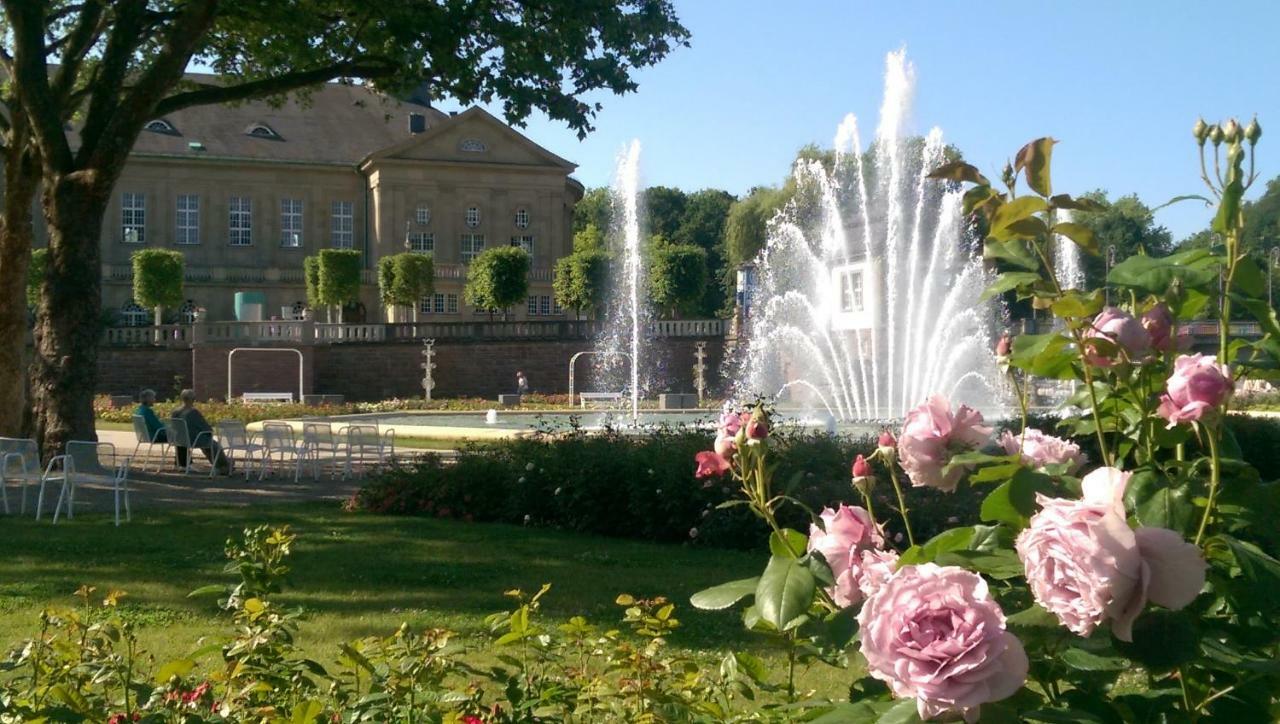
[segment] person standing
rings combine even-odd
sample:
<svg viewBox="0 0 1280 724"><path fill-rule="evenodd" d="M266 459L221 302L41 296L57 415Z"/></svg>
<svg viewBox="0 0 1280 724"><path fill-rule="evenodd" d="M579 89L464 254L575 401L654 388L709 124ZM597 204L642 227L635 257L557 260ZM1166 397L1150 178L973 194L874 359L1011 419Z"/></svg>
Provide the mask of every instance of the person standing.
<svg viewBox="0 0 1280 724"><path fill-rule="evenodd" d="M529 393L529 388L528 381L523 371L517 371L516 376L517 393L521 398Z"/></svg>

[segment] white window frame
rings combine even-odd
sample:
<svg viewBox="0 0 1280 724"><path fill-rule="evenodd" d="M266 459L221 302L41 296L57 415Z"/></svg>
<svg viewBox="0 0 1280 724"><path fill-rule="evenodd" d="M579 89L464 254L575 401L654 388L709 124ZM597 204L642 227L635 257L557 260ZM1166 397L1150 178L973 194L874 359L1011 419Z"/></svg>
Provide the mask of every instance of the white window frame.
<svg viewBox="0 0 1280 724"><path fill-rule="evenodd" d="M455 293L448 293L446 296L447 307L446 308L446 313L451 314L457 314L459 310L459 296Z"/></svg>
<svg viewBox="0 0 1280 724"><path fill-rule="evenodd" d="M516 209L514 216L514 224L516 228L523 229L529 228L531 219L528 209L524 207L521 207Z"/></svg>
<svg viewBox="0 0 1280 724"><path fill-rule="evenodd" d="M146 194L138 192L123 192L121 196L121 238L124 243L146 244L145 230L146 224ZM137 232L134 241L130 241L130 231Z"/></svg>
<svg viewBox="0 0 1280 724"><path fill-rule="evenodd" d="M303 221L303 211L304 207L302 199L283 197L280 201L280 243L283 248L298 249L303 248L305 243Z"/></svg>
<svg viewBox="0 0 1280 724"><path fill-rule="evenodd" d="M200 198L198 194L177 194L175 200L175 243L181 245L195 245L200 243Z"/></svg>
<svg viewBox="0 0 1280 724"><path fill-rule="evenodd" d="M480 210L478 206L468 206L464 213L464 221L467 228L475 229L479 227L482 219Z"/></svg>
<svg viewBox="0 0 1280 724"><path fill-rule="evenodd" d="M252 246L253 208L253 201L251 196L230 196L228 204L228 243L232 246Z"/></svg>
<svg viewBox="0 0 1280 724"><path fill-rule="evenodd" d="M552 312L552 297L549 295L539 295L539 316L551 316Z"/></svg>
<svg viewBox="0 0 1280 724"><path fill-rule="evenodd" d="M527 234L515 235L511 236L510 245L523 249L528 255L532 261L534 257L534 253L535 239L534 235Z"/></svg>
<svg viewBox="0 0 1280 724"><path fill-rule="evenodd" d="M333 248L344 249L354 248L354 201L348 201L336 200L331 203L331 243Z"/></svg>
<svg viewBox="0 0 1280 724"><path fill-rule="evenodd" d="M408 234L409 250L415 253L433 253L435 249L434 233L424 232L411 232Z"/></svg>
<svg viewBox="0 0 1280 724"><path fill-rule="evenodd" d="M460 239L459 254L460 261L465 264L469 264L473 259L485 250L485 234L466 233L461 235Z"/></svg>
<svg viewBox="0 0 1280 724"><path fill-rule="evenodd" d="M429 225L431 218L431 212L429 206L425 205L420 205L416 207L415 214L415 223L421 226Z"/></svg>
<svg viewBox="0 0 1280 724"><path fill-rule="evenodd" d="M538 308L538 298L534 295L530 295L527 299L527 316L533 317L539 315Z"/></svg>

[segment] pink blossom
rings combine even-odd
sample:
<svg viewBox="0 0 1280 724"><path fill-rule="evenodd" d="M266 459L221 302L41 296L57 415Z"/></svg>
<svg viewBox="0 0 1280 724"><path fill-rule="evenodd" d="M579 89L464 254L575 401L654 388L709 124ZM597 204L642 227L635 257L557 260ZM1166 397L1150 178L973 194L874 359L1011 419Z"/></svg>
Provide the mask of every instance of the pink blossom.
<svg viewBox="0 0 1280 724"><path fill-rule="evenodd" d="M898 453L903 467L915 487L927 486L950 492L954 490L964 472L959 466L943 477L942 471L955 450L978 448L987 441L992 429L982 425L983 419L980 413L962 404L953 415L949 402L942 396L933 396L926 402L908 413L898 442Z"/></svg>
<svg viewBox="0 0 1280 724"><path fill-rule="evenodd" d="M1206 565L1198 549L1176 532L1161 528L1131 529L1126 520L1122 494L1131 474L1106 467L1094 470L1082 480L1083 500L1070 500L1037 495L1041 510L1031 518L1029 527L1018 536L1015 547L1025 567L1027 580L1035 600L1071 631L1085 637L1104 621L1110 621L1112 633L1122 641L1132 641L1132 624L1149 601L1176 611L1192 602L1204 585Z"/></svg>
<svg viewBox="0 0 1280 724"><path fill-rule="evenodd" d="M716 453L727 460L732 458L736 451L736 447L735 437L723 435L718 435L715 440L714 449Z"/></svg>
<svg viewBox="0 0 1280 724"><path fill-rule="evenodd" d="M770 422L767 415L761 410L757 409L750 417L749 421L745 423L746 429L745 433L747 438L753 440L761 440L767 437L770 431Z"/></svg>
<svg viewBox="0 0 1280 724"><path fill-rule="evenodd" d="M1003 358L1007 357L1011 354L1012 348L1012 337L1006 332L1001 335L997 342L995 349L995 356Z"/></svg>
<svg viewBox="0 0 1280 724"><path fill-rule="evenodd" d="M749 414L727 411L721 414L719 422L719 434L723 436L732 437L736 436L741 426L749 419Z"/></svg>
<svg viewBox="0 0 1280 724"><path fill-rule="evenodd" d="M887 683L896 698L915 697L920 718L927 719L958 714L969 722L977 721L981 704L1006 699L1024 686L1029 663L1021 642L1006 630L1005 614L991 596L986 583L979 575L954 566L943 567L931 563L901 568L867 599L859 614L861 650L872 676Z"/></svg>
<svg viewBox="0 0 1280 724"><path fill-rule="evenodd" d="M880 433L877 444L881 448L895 448L897 445L897 441L893 434L888 430L885 430Z"/></svg>
<svg viewBox="0 0 1280 724"><path fill-rule="evenodd" d="M837 509L825 508L820 515L823 525L811 524L807 549L820 551L830 567L835 578L835 586L828 591L837 606L846 607L860 602L863 597L860 586L863 552L883 547L884 539L881 531L873 522L869 513L864 508L842 504Z"/></svg>
<svg viewBox="0 0 1280 724"><path fill-rule="evenodd" d="M731 470L729 460L714 451L703 451L695 455L697 466L694 476L699 479L721 476Z"/></svg>
<svg viewBox="0 0 1280 724"><path fill-rule="evenodd" d="M858 581L859 589L865 599L869 597L888 581L896 572L899 556L896 551L890 550L871 549L862 551L861 556L861 564Z"/></svg>
<svg viewBox="0 0 1280 724"><path fill-rule="evenodd" d="M864 478L872 475L872 470L870 465L862 454L856 456L851 468L851 473L854 478Z"/></svg>
<svg viewBox="0 0 1280 724"><path fill-rule="evenodd" d="M1229 398L1234 389L1234 382L1228 367L1217 362L1213 357L1201 354L1179 356L1175 361L1172 375L1168 378L1166 392L1162 397L1157 412L1168 421L1171 428L1182 422L1193 422L1199 420L1206 413L1219 407Z"/></svg>
<svg viewBox="0 0 1280 724"><path fill-rule="evenodd" d="M1084 359L1090 365L1109 368L1120 361L1113 352L1100 350L1087 340L1094 338L1106 340L1115 345L1131 359L1138 357L1147 352L1151 345L1151 337L1141 323L1128 313L1115 307L1105 307L1094 319L1091 328L1085 331Z"/></svg>
<svg viewBox="0 0 1280 724"><path fill-rule="evenodd" d="M1189 348L1191 341L1189 334L1184 330L1180 331L1176 337L1173 336L1174 318L1168 307L1163 303L1158 303L1145 313L1141 319L1142 325L1149 335L1152 348L1162 351L1171 351Z"/></svg>
<svg viewBox="0 0 1280 724"><path fill-rule="evenodd" d="M1052 464L1068 464L1067 473L1073 473L1084 463L1084 457L1078 445L1068 440L1046 434L1035 428L1027 428L1023 436L1006 430L998 442L1008 455L1021 453L1022 461L1031 467L1040 468Z"/></svg>

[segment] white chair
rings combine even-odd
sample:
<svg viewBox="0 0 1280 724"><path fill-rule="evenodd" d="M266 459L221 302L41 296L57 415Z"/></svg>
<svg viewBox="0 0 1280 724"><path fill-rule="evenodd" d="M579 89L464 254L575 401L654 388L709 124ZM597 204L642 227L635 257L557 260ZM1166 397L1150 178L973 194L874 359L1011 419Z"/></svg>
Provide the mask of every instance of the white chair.
<svg viewBox="0 0 1280 724"><path fill-rule="evenodd" d="M280 422L264 422L262 434L263 448L262 466L259 479L263 480L272 467L278 454L282 467L288 459L292 459L296 481L304 454L304 447L297 442L291 424Z"/></svg>
<svg viewBox="0 0 1280 724"><path fill-rule="evenodd" d="M186 462L183 470L183 474L189 474L196 451L201 448L202 439L206 446L213 443L213 431L205 430L200 432L192 440L186 421L180 418L165 419L166 436L169 444L175 447L181 447L187 449ZM216 465L212 466L216 471Z"/></svg>
<svg viewBox="0 0 1280 724"><path fill-rule="evenodd" d="M137 442L132 457L137 458L141 445L145 444L149 446L146 458L141 467L145 471L147 466L146 461L152 457L156 445L161 445L161 458L164 459L170 444L165 430L157 430L154 435L149 432L145 418L140 415L132 415L132 422L133 428ZM159 463L157 463L157 472L159 469ZM165 439L161 440L162 435Z"/></svg>
<svg viewBox="0 0 1280 724"><path fill-rule="evenodd" d="M8 438L0 437L0 500L7 515L10 511L6 488L11 481L16 482L21 486L21 496L20 513L25 514L28 485L39 485L42 477L38 444L32 439Z"/></svg>
<svg viewBox="0 0 1280 724"><path fill-rule="evenodd" d="M242 465L247 481L255 464L260 471L265 464L264 457L265 445L256 442L256 436L249 432L245 424L238 420L222 420L215 423L215 436L219 443L219 449L216 454L214 464L211 468L210 474L211 478L216 471L217 457L225 458L229 463Z"/></svg>
<svg viewBox="0 0 1280 724"><path fill-rule="evenodd" d="M311 464L312 473L313 477L319 477L322 464L321 459L321 454L327 454L331 462L336 463L343 448L335 435L331 424L326 422L303 422L303 459Z"/></svg>
<svg viewBox="0 0 1280 724"><path fill-rule="evenodd" d="M346 427L347 454L344 479L352 474L355 466L369 464L380 465L394 458L395 449L394 445L395 431L390 429L380 434L377 426L368 424L356 424Z"/></svg>
<svg viewBox="0 0 1280 724"><path fill-rule="evenodd" d="M101 483L111 485L114 495L115 525L119 527L121 502L123 497L126 521L131 520L131 512L128 493L128 475L131 461L129 457L117 457L114 444L88 441L71 441L66 444L66 452L51 459L46 467L41 480L37 501L36 520L41 516L46 483L61 482L61 487L52 522L57 523L61 513L65 508L68 519L74 518L74 498L77 486L86 483ZM101 460L104 455L111 458L110 467L104 467Z"/></svg>

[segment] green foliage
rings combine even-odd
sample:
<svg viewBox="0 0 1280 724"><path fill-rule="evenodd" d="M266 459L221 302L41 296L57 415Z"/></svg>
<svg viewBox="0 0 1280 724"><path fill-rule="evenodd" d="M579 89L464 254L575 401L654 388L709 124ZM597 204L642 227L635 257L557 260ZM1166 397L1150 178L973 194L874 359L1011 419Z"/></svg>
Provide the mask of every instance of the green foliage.
<svg viewBox="0 0 1280 724"><path fill-rule="evenodd" d="M381 299L384 304L412 306L417 304L421 299L433 293L434 287L434 268L432 255L412 252L403 252L383 257L379 262L379 282Z"/></svg>
<svg viewBox="0 0 1280 724"><path fill-rule="evenodd" d="M669 316L675 316L695 310L702 299L708 283L707 252L696 246L663 243L655 240L650 249L647 268L650 300L658 307L665 310Z"/></svg>
<svg viewBox="0 0 1280 724"><path fill-rule="evenodd" d="M528 275L530 263L528 254L522 248L511 246L487 248L469 264L464 293L467 303L475 307L492 311L504 310L523 301L528 295Z"/></svg>
<svg viewBox="0 0 1280 724"><path fill-rule="evenodd" d="M1105 191L1096 190L1082 195L1083 199L1095 202L1103 207L1099 211L1077 213L1074 220L1091 231L1096 251L1084 257L1086 279L1090 286L1100 286L1104 281L1107 249L1114 247L1117 263L1137 255L1157 257L1169 254L1173 247L1171 234L1166 228L1155 223L1153 211L1133 194L1110 201Z"/></svg>
<svg viewBox="0 0 1280 724"><path fill-rule="evenodd" d="M573 227L575 234L592 227L605 234L612 228L613 210L613 202L610 190L604 186L586 190L583 197L574 207Z"/></svg>
<svg viewBox="0 0 1280 724"><path fill-rule="evenodd" d="M604 307L608 284L610 256L602 250L578 251L557 261L553 278L553 287L557 304L563 308L588 313L599 313Z"/></svg>
<svg viewBox="0 0 1280 724"><path fill-rule="evenodd" d="M395 259L393 254L379 258L377 274L379 293L379 299L381 303L388 306L398 304L393 297L395 278ZM304 269L307 261L313 257L308 257L304 261Z"/></svg>
<svg viewBox="0 0 1280 724"><path fill-rule="evenodd" d="M26 298L28 307L33 308L39 304L42 286L47 275L48 253L48 248L32 249L32 255L29 263L26 290Z"/></svg>
<svg viewBox="0 0 1280 724"><path fill-rule="evenodd" d="M361 263L359 251L350 249L323 249L319 253L316 265L317 282L315 292L317 301L324 306L341 306L358 301L361 281Z"/></svg>
<svg viewBox="0 0 1280 724"><path fill-rule="evenodd" d="M606 246L605 238L600 227L590 224L580 230L574 232L572 250L574 253L581 252L604 251Z"/></svg>
<svg viewBox="0 0 1280 724"><path fill-rule="evenodd" d="M174 307L183 303L184 297L183 289L185 264L182 252L159 249L144 249L136 251L132 254L134 300L143 307Z"/></svg>
<svg viewBox="0 0 1280 724"><path fill-rule="evenodd" d="M653 186L644 189L640 202L644 212L644 226L650 234L660 235L669 239L674 239L683 222L688 199L685 192L677 188L661 186Z"/></svg>
<svg viewBox="0 0 1280 724"><path fill-rule="evenodd" d="M739 266L754 259L767 241L768 223L787 201L786 195L778 190L764 187L757 187L731 206L725 223L724 248L727 275L733 274Z"/></svg>

